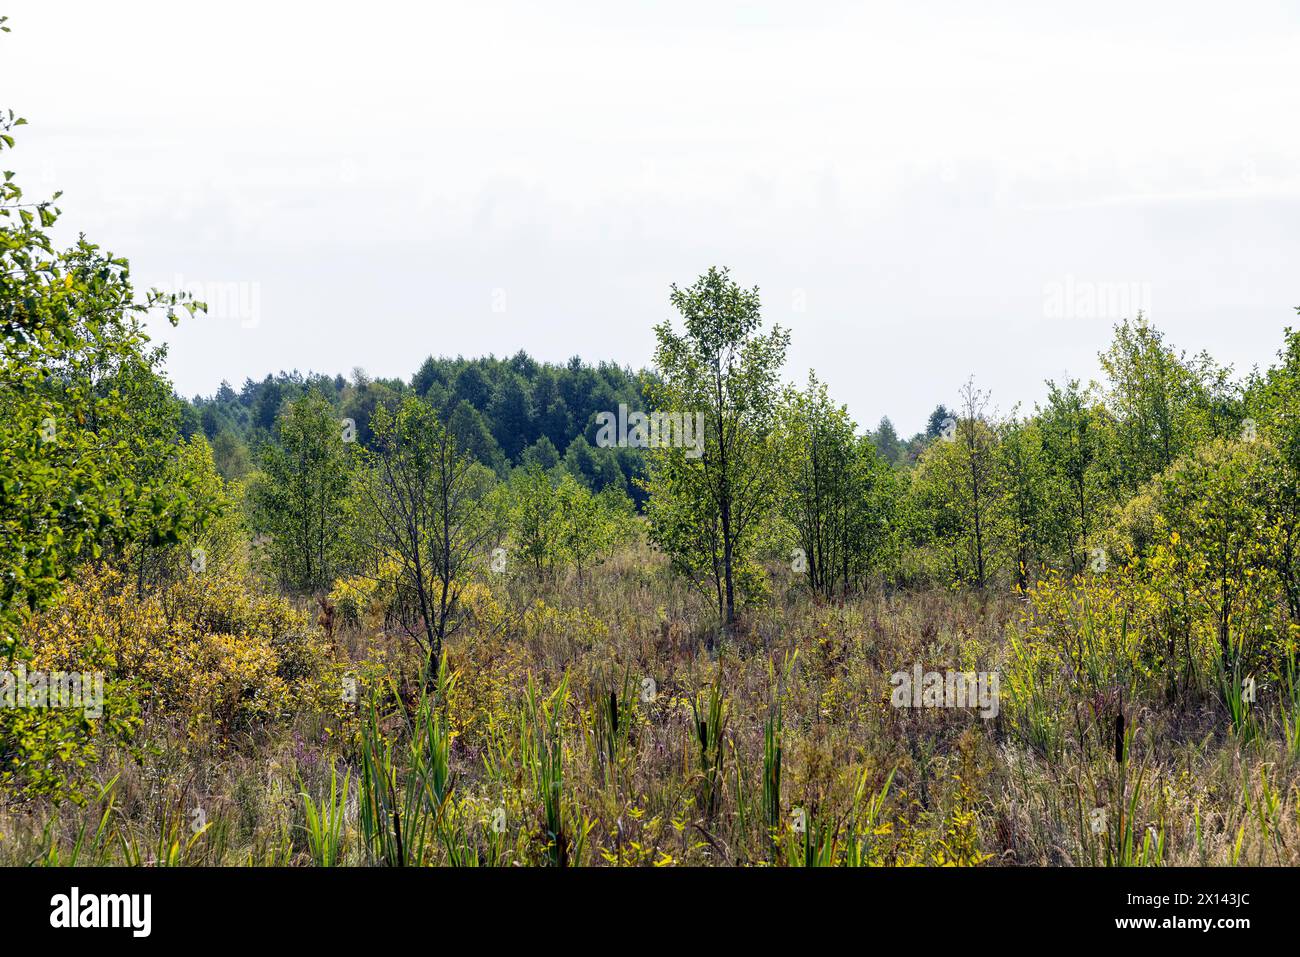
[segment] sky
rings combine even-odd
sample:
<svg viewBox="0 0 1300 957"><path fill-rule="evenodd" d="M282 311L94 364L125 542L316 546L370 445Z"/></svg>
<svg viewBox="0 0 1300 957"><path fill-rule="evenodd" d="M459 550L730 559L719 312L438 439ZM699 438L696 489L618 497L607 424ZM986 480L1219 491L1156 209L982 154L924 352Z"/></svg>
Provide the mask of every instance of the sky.
<svg viewBox="0 0 1300 957"><path fill-rule="evenodd" d="M217 4L9 0L10 34L0 35L0 103L30 120L4 162L31 196L63 189L60 237L86 236L130 261L136 285L193 291L211 305L209 316L149 328L169 349L167 369L179 393L193 396L283 369L409 378L426 355L530 355L559 363L574 355L640 368L651 363L654 324L673 316L668 293L716 264L762 294L765 321L791 330L786 377L801 382L812 367L864 427L887 415L909 435L971 375L1004 414L1042 399L1045 379L1094 378L1113 323L1142 309L1175 345L1244 370L1271 362L1300 301L1300 85L1296 74L1300 5L1293 2L1090 4L911 2L713 2L666 0L352 4L230 0Z"/></svg>

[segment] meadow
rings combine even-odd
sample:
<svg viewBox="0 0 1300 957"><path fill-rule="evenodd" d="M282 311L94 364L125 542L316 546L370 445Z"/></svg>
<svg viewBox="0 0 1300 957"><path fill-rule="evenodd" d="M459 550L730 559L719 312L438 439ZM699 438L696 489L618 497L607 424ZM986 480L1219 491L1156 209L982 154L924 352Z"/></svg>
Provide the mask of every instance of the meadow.
<svg viewBox="0 0 1300 957"><path fill-rule="evenodd" d="M363 608L351 622L336 614L328 635L308 611L249 595L237 582L139 600L108 575L72 585L66 603L33 628L35 663L54 667L72 642L97 642L106 662L148 687L128 747L63 756L87 780L82 803L7 802L0 823L5 864L422 865L1104 865L1295 864L1300 704L1291 692L1262 705L1236 729L1213 694L1171 705L1115 678L1133 663L1122 629L1077 592L1040 614L1031 596L984 596L940 590L880 590L833 602L809 597L788 569L772 568L782 595L709 653L697 625L699 601L648 547L623 546L587 578L541 587L527 575L505 575L473 595L473 621L448 643L437 688L422 692L409 640L384 629L382 608ZM892 708L889 675L914 661L933 669L1002 671L1002 707L992 721L969 709ZM1092 672L1052 682L1016 648L1050 636L1083 641ZM1057 632L1061 613L1078 615L1079 635ZM192 632L219 619L223 635ZM343 700L355 674L355 703Z"/></svg>
<svg viewBox="0 0 1300 957"><path fill-rule="evenodd" d="M1046 382L1040 402L1003 411L974 379L948 384L923 430L906 439L886 416L861 425L814 372L786 368L792 331L766 319L762 295L718 265L669 290L646 366L439 355L438 315L410 379L289 371L188 398L177 395L148 323L218 321L188 292L136 288L128 260L85 238L61 242L59 195L30 197L8 171L0 184L0 865L583 866L1045 866L1296 865L1300 858L1300 331L1284 327L1276 353L1241 371L1175 345L1140 311L1099 332L1093 377ZM25 119L0 112L0 152L14 148Z"/></svg>

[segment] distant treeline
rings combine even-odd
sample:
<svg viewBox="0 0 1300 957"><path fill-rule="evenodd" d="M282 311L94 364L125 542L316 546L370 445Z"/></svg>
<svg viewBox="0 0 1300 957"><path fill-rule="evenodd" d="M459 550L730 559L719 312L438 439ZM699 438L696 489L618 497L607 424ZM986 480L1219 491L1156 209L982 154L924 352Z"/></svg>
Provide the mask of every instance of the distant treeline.
<svg viewBox="0 0 1300 957"><path fill-rule="evenodd" d="M643 474L644 456L635 448L598 448L596 414L617 411L621 403L636 411L651 408L642 388L652 372L637 371L608 362L590 365L576 356L564 364L542 363L522 351L509 358L427 358L409 380L374 378L355 368L350 376L282 371L258 381L248 378L238 390L224 380L213 397L196 396L184 404L182 432L187 438L201 432L212 446L216 466L224 478L238 481L254 468L259 448L275 440L275 423L284 406L314 390L328 400L343 418L355 422L357 440L368 448L372 442L370 420L379 405L395 408L401 399L412 394L427 398L456 438L459 446L503 476L513 467L536 463L548 470L560 465L595 492L614 484L642 506L645 495L635 482ZM940 404L930 416L925 432L904 441L886 417L869 436L879 455L895 465L914 461L928 440L938 437L951 413Z"/></svg>

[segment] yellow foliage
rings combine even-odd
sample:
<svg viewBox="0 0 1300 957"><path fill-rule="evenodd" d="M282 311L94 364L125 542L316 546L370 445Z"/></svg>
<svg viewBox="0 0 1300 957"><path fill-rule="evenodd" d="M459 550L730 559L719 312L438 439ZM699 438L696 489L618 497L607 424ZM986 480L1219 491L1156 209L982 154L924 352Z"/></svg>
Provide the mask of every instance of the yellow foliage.
<svg viewBox="0 0 1300 957"><path fill-rule="evenodd" d="M328 597L342 622L350 627L381 629L386 621L397 609L402 597L403 577L397 560L389 556L382 561L374 575L337 579ZM498 627L505 619L505 614L489 586L482 582L470 580L460 583L458 605L473 621L489 631ZM435 594L441 587L441 578L431 577L427 585Z"/></svg>
<svg viewBox="0 0 1300 957"><path fill-rule="evenodd" d="M184 720L192 739L226 741L230 732L287 716L307 698L316 698L331 686L322 676L330 663L328 649L308 627L307 618L281 598L256 595L241 580L216 573L191 576L139 595L132 580L115 571L88 569L66 589L61 604L29 622L25 638L33 652L31 667L53 670L103 671L107 682L130 686L144 713Z"/></svg>
<svg viewBox="0 0 1300 957"><path fill-rule="evenodd" d="M609 633L608 625L595 615L580 606L561 610L538 598L535 603L526 610L523 617L523 634L528 638L533 639L545 636L561 636L579 639L582 643L587 644L593 639L607 637Z"/></svg>

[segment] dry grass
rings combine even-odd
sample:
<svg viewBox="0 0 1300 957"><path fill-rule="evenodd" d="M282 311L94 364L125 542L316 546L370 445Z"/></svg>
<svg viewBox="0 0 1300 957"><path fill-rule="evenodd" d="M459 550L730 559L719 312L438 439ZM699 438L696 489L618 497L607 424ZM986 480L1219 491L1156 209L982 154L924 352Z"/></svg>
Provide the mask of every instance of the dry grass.
<svg viewBox="0 0 1300 957"><path fill-rule="evenodd" d="M898 709L891 706L889 674L920 664L928 671L1004 670L1023 600L946 591L870 593L837 603L814 602L787 575L773 569L774 598L709 654L699 623L708 610L649 550L629 548L579 582L539 583L522 577L496 581L471 623L449 641L443 686L420 710L414 648L373 624L335 633L335 667L353 669L362 677L359 707L312 708L220 743L195 745L174 721L146 720L138 753L108 749L92 772L99 786L82 806L10 799L0 810L0 859L5 863L309 864L314 862L641 865L871 864L1297 864L1300 763L1283 727L1287 710L1276 697L1260 704L1252 736L1239 735L1216 700L1124 701L1125 760L1116 761L1112 703L1105 688L1048 703L1061 716L1059 740L1038 745L1004 681L1001 713L990 721L967 709ZM398 861L365 812L379 786L387 787L418 847L405 846ZM1101 833L1093 833L1097 807L1107 813Z"/></svg>

